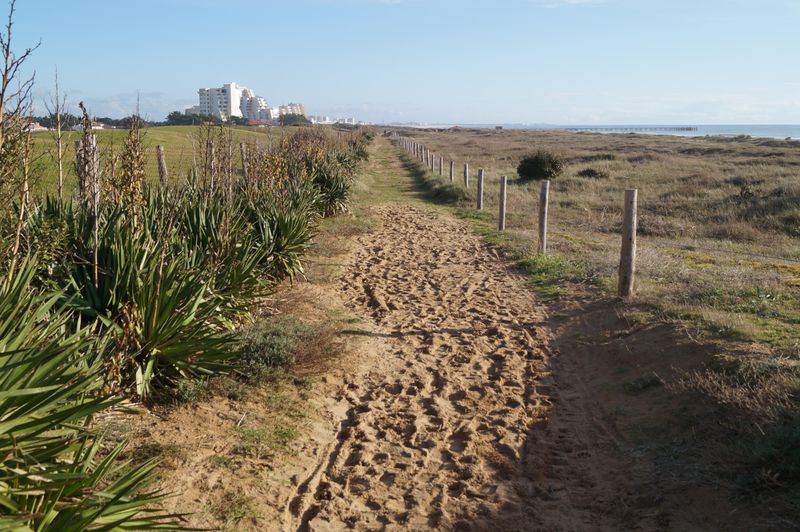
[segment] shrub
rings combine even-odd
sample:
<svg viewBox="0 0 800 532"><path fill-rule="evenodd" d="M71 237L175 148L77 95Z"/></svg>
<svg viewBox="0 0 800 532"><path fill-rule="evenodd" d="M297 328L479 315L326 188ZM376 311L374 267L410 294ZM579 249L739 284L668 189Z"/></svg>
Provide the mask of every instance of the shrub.
<svg viewBox="0 0 800 532"><path fill-rule="evenodd" d="M347 206L352 190L353 178L350 171L353 166L350 161L351 157L356 157L345 153L331 154L312 166L310 173L313 184L318 189L320 196L321 215L328 216L347 212Z"/></svg>
<svg viewBox="0 0 800 532"><path fill-rule="evenodd" d="M565 165L564 159L559 155L552 152L542 150L538 150L533 154L522 159L518 165L517 172L521 180L525 181L547 179L553 178L558 176L563 172Z"/></svg>
<svg viewBox="0 0 800 532"><path fill-rule="evenodd" d="M256 379L277 369L294 364L297 344L301 338L314 335L315 331L308 326L290 319L276 319L268 321L259 321L243 329L239 334L238 349L241 353L236 363L237 369L248 378Z"/></svg>
<svg viewBox="0 0 800 532"><path fill-rule="evenodd" d="M153 505L161 498L158 493L149 493L144 489L154 478L155 462L149 461L135 468L116 461L123 447L119 446L100 457L100 441L87 425L91 417L116 402L98 393L100 366L92 362L90 354L95 347L89 328L73 333L68 325L69 314L59 307L60 294L38 295L29 286L38 267L34 258L25 261L8 280L0 285L0 409L3 413L3 427L0 431L0 530L107 530L112 524L135 523L142 529L175 529L173 516L152 510Z"/></svg>

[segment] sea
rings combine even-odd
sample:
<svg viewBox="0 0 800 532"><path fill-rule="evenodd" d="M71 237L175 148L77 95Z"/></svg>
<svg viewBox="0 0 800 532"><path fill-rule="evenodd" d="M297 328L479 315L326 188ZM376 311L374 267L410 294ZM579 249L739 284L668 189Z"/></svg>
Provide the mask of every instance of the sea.
<svg viewBox="0 0 800 532"><path fill-rule="evenodd" d="M676 124L667 125L649 124L619 125L609 124L579 125L523 124L458 124L458 126L472 128L490 128L501 127L511 129L584 131L591 132L620 134L621 133L630 133L654 135L669 135L699 137L706 136L713 136L734 137L743 135L764 138L800 140L800 124L783 124L779 125L759 124L727 125L710 125ZM452 127L456 124L443 125L425 125L417 124L417 127L430 127L445 128Z"/></svg>

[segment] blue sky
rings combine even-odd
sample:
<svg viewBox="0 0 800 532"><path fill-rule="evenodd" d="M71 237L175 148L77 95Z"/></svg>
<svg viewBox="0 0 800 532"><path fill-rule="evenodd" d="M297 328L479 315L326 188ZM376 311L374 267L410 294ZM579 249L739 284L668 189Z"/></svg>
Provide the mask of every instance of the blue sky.
<svg viewBox="0 0 800 532"><path fill-rule="evenodd" d="M71 101L85 100L96 115L123 116L134 110L138 90L143 114L159 120L170 111L197 103L196 88L234 81L252 88L272 104L303 101L309 113L353 117L373 121L415 121L431 123L494 123L507 122L577 124L600 123L800 123L800 0L280 0L19 0L14 43L18 49L42 41L27 67L37 73L37 97L41 102L51 89L55 67Z"/></svg>

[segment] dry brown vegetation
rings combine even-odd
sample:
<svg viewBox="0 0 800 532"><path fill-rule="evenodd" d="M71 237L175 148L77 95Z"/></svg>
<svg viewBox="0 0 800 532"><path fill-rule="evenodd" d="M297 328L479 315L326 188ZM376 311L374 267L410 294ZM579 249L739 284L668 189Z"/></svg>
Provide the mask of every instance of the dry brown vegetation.
<svg viewBox="0 0 800 532"><path fill-rule="evenodd" d="M652 365L657 374L643 374L628 385L660 387L661 378L670 375L664 396L681 405L708 398L714 407L694 417L714 420L713 437L701 438L709 457L714 456L716 474L729 476L739 492L780 494L782 508L796 507L794 492L800 478L800 341L800 142L749 138L685 138L666 136L589 134L562 132L467 130L442 131L410 130L402 131L440 156L456 161L455 184L421 169L410 157L405 160L438 199L457 206L461 216L473 220L489 242L504 250L545 299L550 299L555 316L574 314L561 336L582 338L574 344L587 353L587 362L627 337L620 349L660 324L669 328L674 344L645 340L640 354L630 360L638 370ZM538 182L523 183L516 178L518 161L539 149L559 153L567 162L564 173L551 182L549 256L535 256ZM623 192L627 188L639 189L639 253L635 296L622 305L613 302L619 258ZM591 327L580 334L568 329L593 319L588 314L566 310L592 299L605 301L606 312L617 313L629 329L618 334ZM507 232L496 232L498 179L509 175ZM474 210L477 169L486 168L487 181L484 212ZM470 188L463 185L463 162L470 163ZM647 436L648 446L659 439Z"/></svg>
<svg viewBox="0 0 800 532"><path fill-rule="evenodd" d="M486 217L496 216L499 175L511 177L508 200L510 232L534 244L538 183L515 183L516 167L522 156L541 148L562 154L568 161L564 174L551 182L550 245L556 255L584 267L587 279L612 289L618 261L623 189L638 188L640 249L635 303L651 305L653 310L673 318L680 318L694 327L738 339L762 341L784 352L796 353L800 337L798 300L800 282L800 142L742 138L685 138L664 136L587 134L563 132L461 130L444 132L413 131L413 136L437 153L456 161L456 185L462 187L463 162L469 162L473 177L467 199L459 204L471 209L477 168L487 170ZM600 177L581 177L589 169L595 170Z"/></svg>

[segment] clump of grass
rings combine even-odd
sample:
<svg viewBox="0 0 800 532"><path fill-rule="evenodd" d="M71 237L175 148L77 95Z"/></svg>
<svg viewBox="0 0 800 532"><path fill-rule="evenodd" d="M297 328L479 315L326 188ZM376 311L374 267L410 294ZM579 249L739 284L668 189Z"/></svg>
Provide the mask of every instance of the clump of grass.
<svg viewBox="0 0 800 532"><path fill-rule="evenodd" d="M580 177L595 179L607 179L610 175L608 171L602 170L597 169L592 167L588 167L577 172L576 176L577 175Z"/></svg>
<svg viewBox="0 0 800 532"><path fill-rule="evenodd" d="M220 500L209 508L212 514L219 520L224 522L226 526L234 525L245 519L250 519L254 520L260 517L260 515L254 506L252 497L247 496L238 490L230 490L224 492Z"/></svg>
<svg viewBox="0 0 800 532"><path fill-rule="evenodd" d="M745 468L740 480L744 489L751 492L800 486L800 420L798 398L800 391L800 366L795 359L773 356L762 358L753 356L741 357L729 354L721 354L714 357L706 370L689 373L677 382L676 387L700 392L722 406L744 414L739 416L738 428L740 435L737 441Z"/></svg>
<svg viewBox="0 0 800 532"><path fill-rule="evenodd" d="M612 153L597 153L599 154L594 154L576 157L571 160L576 163L586 163L598 161L613 161L617 159L616 154Z"/></svg>
<svg viewBox="0 0 800 532"><path fill-rule="evenodd" d="M597 275L587 263L573 261L556 254L548 254L525 257L515 261L515 266L522 272L527 275L531 284L537 288L539 292L546 296L554 297L563 293L566 283L581 284L595 284L597 280Z"/></svg>
<svg viewBox="0 0 800 532"><path fill-rule="evenodd" d="M316 333L316 329L293 318L279 318L259 321L243 329L240 333L238 339L238 348L241 354L236 363L238 372L247 379L253 381L273 374L278 370L286 368L295 363L297 356L297 347L302 340L310 338Z"/></svg>
<svg viewBox="0 0 800 532"><path fill-rule="evenodd" d="M183 403L192 403L201 401L207 399L210 395L207 379L189 378L183 378L178 380L175 387L174 396L177 401Z"/></svg>
<svg viewBox="0 0 800 532"><path fill-rule="evenodd" d="M781 489L800 483L800 418L794 418L783 422L769 429L757 447L751 463L755 471L747 479L745 486L751 490L760 491L766 489Z"/></svg>
<svg viewBox="0 0 800 532"><path fill-rule="evenodd" d="M654 387L662 386L664 383L662 379L656 374L652 372L648 374L627 382L623 384L624 391L630 394L635 394Z"/></svg>
<svg viewBox="0 0 800 532"><path fill-rule="evenodd" d="M281 425L263 428L256 428L242 427L237 429L240 439L240 443L235 450L238 454L254 457L258 459L275 455L280 452L287 452L291 443L298 438L300 434L295 428Z"/></svg>

